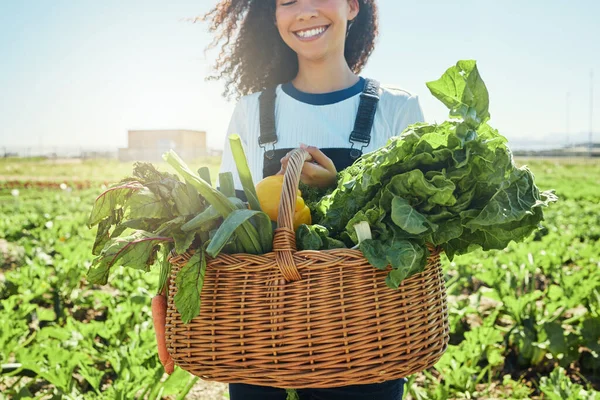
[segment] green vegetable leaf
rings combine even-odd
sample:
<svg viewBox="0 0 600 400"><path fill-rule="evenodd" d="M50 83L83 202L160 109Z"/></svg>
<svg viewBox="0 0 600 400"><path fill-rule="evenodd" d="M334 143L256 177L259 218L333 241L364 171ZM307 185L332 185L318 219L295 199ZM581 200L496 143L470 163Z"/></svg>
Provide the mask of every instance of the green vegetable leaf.
<svg viewBox="0 0 600 400"><path fill-rule="evenodd" d="M243 148L240 137L236 134L229 135L230 146L243 189L251 209L259 211L263 211L260 206L251 173Z"/></svg>
<svg viewBox="0 0 600 400"><path fill-rule="evenodd" d="M110 239L101 252L99 256L94 259L88 271L87 276L88 280L92 283L103 285L107 283L111 268L122 265L128 267L148 271L155 260L155 257L161 243L172 242L172 238L156 236L151 233L143 231L138 231L129 236Z"/></svg>
<svg viewBox="0 0 600 400"><path fill-rule="evenodd" d="M104 219L112 215L115 210L124 205L126 199L133 193L145 187L139 183L140 182L129 182L108 189L99 195L95 201L93 208L88 219L88 227L91 227L97 224Z"/></svg>
<svg viewBox="0 0 600 400"><path fill-rule="evenodd" d="M296 231L296 243L299 250L321 250L324 246L321 237L314 227L316 225L311 225L301 224Z"/></svg>
<svg viewBox="0 0 600 400"><path fill-rule="evenodd" d="M216 222L221 216L212 205L181 226L181 230L184 232L187 232L199 230L209 231L214 228Z"/></svg>
<svg viewBox="0 0 600 400"><path fill-rule="evenodd" d="M201 303L201 294L206 271L206 260L204 255L204 251L200 250L192 256L184 266L180 270L177 274L176 282L177 291L174 297L174 303L181 316L182 321L186 324L190 322L195 317L199 315Z"/></svg>
<svg viewBox="0 0 600 400"><path fill-rule="evenodd" d="M257 224L258 231L261 232L261 245L265 249L264 253L271 251L273 236L272 225L270 219L266 213L260 211L245 209L236 209L227 216L211 240L206 250L207 254L214 258L220 253L223 247L228 241L234 232L243 224L247 222L250 218L254 217Z"/></svg>
<svg viewBox="0 0 600 400"><path fill-rule="evenodd" d="M397 289L401 282L405 279L423 270L429 254L425 246L414 241L405 240L389 241L385 243L378 240L367 239L361 242L359 247L371 265L379 269L385 269L389 264L392 268L386 279L386 283L390 288Z"/></svg>
<svg viewBox="0 0 600 400"><path fill-rule="evenodd" d="M361 242L359 246L360 250L371 265L378 269L383 270L389 265L389 261L387 258L386 249L387 251L386 245L382 241L370 239Z"/></svg>
<svg viewBox="0 0 600 400"><path fill-rule="evenodd" d="M430 228L437 229L436 225L429 222L426 217L418 212L410 205L406 199L398 196L393 197L391 209L391 217L393 222L405 231L415 235L423 233L429 230Z"/></svg>
<svg viewBox="0 0 600 400"><path fill-rule="evenodd" d="M133 219L140 218L166 218L170 216L169 211L164 206L164 202L151 191L147 187L143 187L132 194L127 203L127 207L129 208L129 218Z"/></svg>
<svg viewBox="0 0 600 400"><path fill-rule="evenodd" d="M175 204L175 208L179 216L195 215L202 210L202 204L197 191L189 183L180 183L173 188L172 193L172 197Z"/></svg>
<svg viewBox="0 0 600 400"><path fill-rule="evenodd" d="M182 254L188 250L192 244L196 236L195 232L189 232L175 231L172 235L175 245L175 252L178 254Z"/></svg>
<svg viewBox="0 0 600 400"><path fill-rule="evenodd" d="M198 173L199 177L205 181L208 184L212 186L210 171L208 167L205 166L198 169Z"/></svg>
<svg viewBox="0 0 600 400"><path fill-rule="evenodd" d="M548 201L542 201L538 190L535 185L533 175L529 169L525 168L515 169L509 180L502 184L494 195L489 199L479 215L466 223L466 226L473 230L489 226L503 224L515 221L519 221L527 215L531 215L534 208L548 205Z"/></svg>
<svg viewBox="0 0 600 400"><path fill-rule="evenodd" d="M487 89L479 74L474 60L461 60L454 66L448 69L439 80L427 83L427 87L430 89L431 93L449 108L451 116L463 118L472 128L476 128L489 119L489 97Z"/></svg>
<svg viewBox="0 0 600 400"><path fill-rule="evenodd" d="M117 209L112 212L110 216L104 219L99 223L95 240L93 245L92 252L93 255L99 255L102 249L111 237L110 230L113 225L119 224L122 218L123 214L122 209Z"/></svg>
<svg viewBox="0 0 600 400"><path fill-rule="evenodd" d="M237 208L220 192L209 185L197 176L189 169L185 163L175 152L171 150L162 156L176 171L182 175L187 182L194 186L206 201L212 205L223 217L227 217L227 215ZM259 254L263 253L263 248L261 244L262 237L269 232L261 232L260 237L259 234L251 223L247 222L241 225L237 232L237 235L245 252L252 254Z"/></svg>
<svg viewBox="0 0 600 400"><path fill-rule="evenodd" d="M438 222L438 229L432 232L432 245L439 245L448 242L453 239L459 238L462 234L463 230L463 226L460 218L458 217L449 220Z"/></svg>
<svg viewBox="0 0 600 400"><path fill-rule="evenodd" d="M231 172L224 172L219 174L219 189L221 193L227 197L235 197L235 190L233 176Z"/></svg>
<svg viewBox="0 0 600 400"><path fill-rule="evenodd" d="M456 203L456 199L453 194L456 188L453 182L446 177L444 173L439 172L435 175L430 174L431 178L427 178L419 168L405 173L394 176L386 187L392 195L403 197L408 199L413 198L415 199L413 204L418 203L420 208L431 209L434 205L451 206ZM386 208L383 204L382 207Z"/></svg>
<svg viewBox="0 0 600 400"><path fill-rule="evenodd" d="M163 290L168 291L167 284L168 278L171 272L171 265L169 261L169 256L171 251L173 247L170 243L165 243L162 247L162 252L160 260L159 280L158 289L157 293L162 293Z"/></svg>

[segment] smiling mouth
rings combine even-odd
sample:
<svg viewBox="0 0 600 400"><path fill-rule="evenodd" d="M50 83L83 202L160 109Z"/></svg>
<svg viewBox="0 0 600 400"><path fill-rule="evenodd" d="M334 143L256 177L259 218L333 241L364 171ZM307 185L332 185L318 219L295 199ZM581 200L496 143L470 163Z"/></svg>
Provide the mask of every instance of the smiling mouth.
<svg viewBox="0 0 600 400"><path fill-rule="evenodd" d="M310 40L315 39L323 35L325 31L329 28L329 25L325 25L315 28L306 30L302 30L294 32L293 32L295 36L301 40Z"/></svg>

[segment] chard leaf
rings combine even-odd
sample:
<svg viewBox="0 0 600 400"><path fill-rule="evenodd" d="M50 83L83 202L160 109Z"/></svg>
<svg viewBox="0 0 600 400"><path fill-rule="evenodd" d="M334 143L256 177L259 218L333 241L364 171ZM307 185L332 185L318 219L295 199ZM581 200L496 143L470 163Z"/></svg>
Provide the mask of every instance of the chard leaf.
<svg viewBox="0 0 600 400"><path fill-rule="evenodd" d="M476 185L464 191L459 195L455 204L447 208L448 211L452 212L453 215L469 208L474 197L475 197L477 187Z"/></svg>
<svg viewBox="0 0 600 400"><path fill-rule="evenodd" d="M450 259L455 255L465 254L478 248L482 248L484 251L495 249L502 250L512 241L518 242L530 235L534 230L538 228L539 222L543 220L542 208L538 207L533 209L532 213L525 216L522 220L509 222L508 223L488 226L484 226L480 229L472 231L468 229L464 229L462 235L458 238L451 240L442 246Z"/></svg>
<svg viewBox="0 0 600 400"><path fill-rule="evenodd" d="M421 170L417 169L394 176L386 187L393 195L408 198L417 198L419 203L425 203L430 206L434 205L451 206L456 203L456 199L453 194L456 187L452 181L447 178L444 174L434 175L431 179L427 179Z"/></svg>
<svg viewBox="0 0 600 400"><path fill-rule="evenodd" d="M88 271L87 276L88 280L92 283L103 285L107 283L111 268L118 266L123 266L148 271L154 262L158 247L161 243L172 242L172 238L156 236L151 233L143 231L137 231L131 235L126 237L120 237L109 240L101 252L99 256L94 259Z"/></svg>
<svg viewBox="0 0 600 400"><path fill-rule="evenodd" d="M159 235L164 236L170 236L174 233L180 230L179 227L186 222L186 216L179 216L172 219L162 223L157 229L156 231Z"/></svg>
<svg viewBox="0 0 600 400"><path fill-rule="evenodd" d="M397 241L388 246L386 253L390 264L394 270L402 271L401 275L397 272L394 276L394 282L400 283L403 279L423 270L426 262L427 251L425 246L414 241L404 240L406 241ZM400 281L397 279L401 277ZM396 286L390 286L395 288Z"/></svg>
<svg viewBox="0 0 600 400"><path fill-rule="evenodd" d="M186 183L181 183L174 187L171 194L175 204L175 209L180 216L185 216L195 214L201 211L202 207L198 193L192 186Z"/></svg>
<svg viewBox="0 0 600 400"><path fill-rule="evenodd" d="M143 184L146 185L153 183L163 182L163 184L167 185L169 184L164 183L168 181L173 182L179 182L176 175L166 172L161 172L156 169L153 164L146 162L135 162L133 169L133 174L136 179Z"/></svg>
<svg viewBox="0 0 600 400"><path fill-rule="evenodd" d="M487 89L479 74L474 60L461 60L454 66L448 69L439 80L426 83L431 93L450 109L450 115L456 117L460 117L468 123L472 128L476 128L489 119L489 97Z"/></svg>
<svg viewBox="0 0 600 400"><path fill-rule="evenodd" d="M97 234L93 245L92 252L93 255L98 255L101 251L108 240L110 240L110 236L109 232L112 225L113 217L109 217L99 222L98 227Z"/></svg>
<svg viewBox="0 0 600 400"><path fill-rule="evenodd" d="M421 234L427 231L431 228L434 230L438 228L436 225L428 221L425 216L416 211L409 203L406 199L398 196L394 196L391 207L391 218L393 222L408 233L416 235Z"/></svg>
<svg viewBox="0 0 600 400"><path fill-rule="evenodd" d="M422 271L426 263L428 252L425 246L414 241L404 240L383 242L379 240L373 240L369 239L361 242L359 247L370 264L379 269L384 270L389 264L392 268L386 279L386 283L390 288L397 289L401 282L405 279L417 273Z"/></svg>
<svg viewBox="0 0 600 400"><path fill-rule="evenodd" d="M195 238L195 232L185 232L177 231L172 234L174 240L175 246L175 250L177 254L182 254L186 252L190 247Z"/></svg>
<svg viewBox="0 0 600 400"><path fill-rule="evenodd" d="M516 167L505 137L489 125L489 99L487 90L473 60L460 61L436 81L427 83L430 91L450 109L451 120L438 124L413 124L398 136L392 138L380 149L363 155L350 166L339 173L337 187L317 201L312 222L328 228L334 237L349 243L356 238L348 222L369 221L375 240L383 240L380 244L365 245L365 252L373 264L381 267L394 256L387 253L394 243L405 241L426 242L442 246L449 258L481 247L485 250L505 248L511 240L523 240L536 228L543 217L542 208L557 199L552 192L540 193L534 182L533 175ZM394 285L406 276L404 271L390 275L388 284Z"/></svg>
<svg viewBox="0 0 600 400"><path fill-rule="evenodd" d="M121 207L125 204L125 200L133 193L145 187L138 182L132 181L134 182L128 182L108 189L99 195L95 201L92 210L88 219L88 227L91 227L97 224L104 219L112 215L114 210Z"/></svg>
<svg viewBox="0 0 600 400"><path fill-rule="evenodd" d="M299 250L319 250L323 249L323 242L318 232L314 229L312 225L301 224L296 231L296 240L297 246Z"/></svg>
<svg viewBox="0 0 600 400"><path fill-rule="evenodd" d="M383 242L379 240L369 239L370 240L365 240L360 243L359 248L369 263L376 268L382 270L386 269L386 267L390 264L386 256L386 246Z"/></svg>
<svg viewBox="0 0 600 400"><path fill-rule="evenodd" d="M326 237L323 244L324 249L332 249L343 248L347 248L346 244L341 240L335 239L330 237Z"/></svg>
<svg viewBox="0 0 600 400"><path fill-rule="evenodd" d="M145 218L138 218L124 221L117 226L111 235L111 237L118 236L117 231L123 232L125 229L142 230L150 232L154 232L158 228L159 228L163 219Z"/></svg>
<svg viewBox="0 0 600 400"><path fill-rule="evenodd" d="M438 229L432 232L431 240L433 245L439 245L461 236L463 231L463 226L460 217L457 217L450 220L444 221L438 223Z"/></svg>
<svg viewBox="0 0 600 400"><path fill-rule="evenodd" d="M174 297L174 302L177 309L181 316L182 321L186 324L190 322L195 317L199 315L201 303L201 293L204 281L206 270L206 259L202 250L194 254L180 270L177 275L176 281L177 291Z"/></svg>
<svg viewBox="0 0 600 400"><path fill-rule="evenodd" d="M112 212L108 217L99 222L96 237L93 245L92 252L93 255L99 255L101 251L111 237L110 230L111 226L119 223L121 219L123 214L122 209L117 209Z"/></svg>
<svg viewBox="0 0 600 400"><path fill-rule="evenodd" d="M501 185L497 192L491 197L479 215L466 224L471 230L480 229L487 226L503 224L515 221L519 221L527 215L532 215L532 209L536 207L547 206L548 204L540 199L539 191L535 185L533 174L527 168L515 169L510 180Z"/></svg>
<svg viewBox="0 0 600 400"><path fill-rule="evenodd" d="M168 218L170 214L159 197L155 195L152 191L145 187L143 187L131 195L127 204L129 211L129 216L131 219L142 218Z"/></svg>
<svg viewBox="0 0 600 400"><path fill-rule="evenodd" d="M166 236L174 238L174 244L175 250L177 254L181 254L188 250L192 243L195 238L195 232L183 232L180 228L186 221L186 216L179 216L164 223L158 228L157 233L162 236Z"/></svg>

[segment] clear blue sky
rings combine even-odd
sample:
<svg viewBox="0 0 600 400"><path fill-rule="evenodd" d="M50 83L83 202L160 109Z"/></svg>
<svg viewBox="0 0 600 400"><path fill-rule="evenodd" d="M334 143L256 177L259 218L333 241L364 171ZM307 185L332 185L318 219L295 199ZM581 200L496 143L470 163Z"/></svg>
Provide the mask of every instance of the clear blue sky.
<svg viewBox="0 0 600 400"><path fill-rule="evenodd" d="M127 129L194 129L207 131L209 147L221 148L234 104L221 97L223 82L205 82L215 56L214 51L204 55L204 49L210 40L205 23L192 24L181 20L202 14L215 3L208 0L102 0L0 0L0 146L40 146L125 147ZM378 45L362 75L400 86L419 95L427 120L440 122L446 118L446 110L427 90L424 82L436 79L459 59L475 59L490 92L492 124L516 146L528 141L565 142L567 126L567 92L570 99L568 127L572 137L586 140L589 127L590 70L594 70L594 125L600 130L600 0L502 0L413 1L397 0L380 0L381 26ZM594 139L600 141L600 133Z"/></svg>

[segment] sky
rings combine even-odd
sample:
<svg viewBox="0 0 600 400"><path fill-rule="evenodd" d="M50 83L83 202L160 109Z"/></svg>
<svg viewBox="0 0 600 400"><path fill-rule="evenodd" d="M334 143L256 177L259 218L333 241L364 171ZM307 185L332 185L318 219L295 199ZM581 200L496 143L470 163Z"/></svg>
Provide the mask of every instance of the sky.
<svg viewBox="0 0 600 400"><path fill-rule="evenodd" d="M224 81L206 81L218 51L204 51L212 39L206 23L192 23L188 20L203 14L216 4L216 0L102 0L0 0L0 147L10 148L28 146L108 149L127 146L127 131L135 129L189 129L206 131L209 148L222 148L235 101L223 98ZM447 118L447 109L429 93L425 83L439 78L445 70L461 59L474 59L490 94L490 124L508 138L513 148L587 141L591 118L595 142L600 140L600 1L596 0L476 0L412 0L379 0L380 33L375 50L361 75L400 87L419 96L427 122L441 122ZM590 109L591 90L595 97Z"/></svg>

